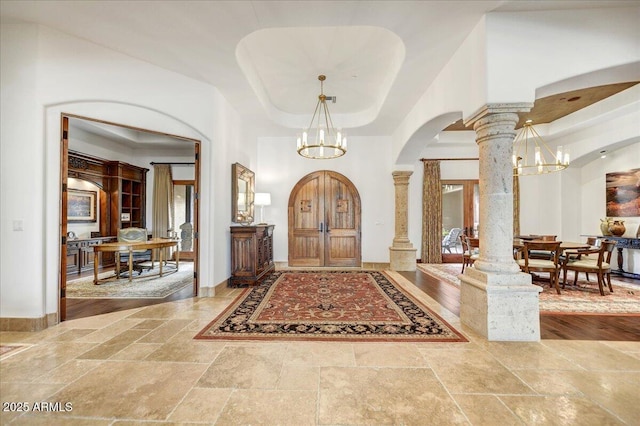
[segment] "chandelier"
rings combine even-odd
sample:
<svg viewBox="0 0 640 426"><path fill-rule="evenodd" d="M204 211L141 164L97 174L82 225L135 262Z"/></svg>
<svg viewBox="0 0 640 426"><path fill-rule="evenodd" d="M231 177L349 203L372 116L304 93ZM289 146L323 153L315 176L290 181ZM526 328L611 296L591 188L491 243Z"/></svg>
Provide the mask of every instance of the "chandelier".
<svg viewBox="0 0 640 426"><path fill-rule="evenodd" d="M346 135L343 135L341 131L334 128L326 102L327 96L323 94L323 83L326 78L325 74L317 76L321 86L321 92L318 97L318 101L309 126L302 134L297 137L297 153L304 157L314 159L330 159L339 157L345 154L347 149L347 144Z"/></svg>
<svg viewBox="0 0 640 426"><path fill-rule="evenodd" d="M558 146L555 153L551 150L533 127L532 120L527 120L514 140L512 159L514 176L538 175L550 173L562 170L568 167L570 162L569 150L562 147Z"/></svg>

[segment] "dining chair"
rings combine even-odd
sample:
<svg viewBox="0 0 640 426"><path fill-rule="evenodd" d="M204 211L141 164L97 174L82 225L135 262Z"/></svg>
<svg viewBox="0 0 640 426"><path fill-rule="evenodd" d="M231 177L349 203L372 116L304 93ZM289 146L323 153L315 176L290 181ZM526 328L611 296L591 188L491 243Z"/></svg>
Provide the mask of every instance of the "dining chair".
<svg viewBox="0 0 640 426"><path fill-rule="evenodd" d="M461 234L460 238L462 245L463 253L462 272L463 274L466 266L472 266L475 261L479 258L479 239L477 238L468 237L467 235Z"/></svg>
<svg viewBox="0 0 640 426"><path fill-rule="evenodd" d="M592 260L597 260L597 256L589 258L589 254L568 254L562 253L560 259L561 264L568 262L566 261L585 260L589 259ZM588 237L586 243L592 248L596 247L600 247L601 239L597 237ZM588 272L585 272L586 280L590 281Z"/></svg>
<svg viewBox="0 0 640 426"><path fill-rule="evenodd" d="M532 241L523 241L522 258L517 260L517 262L523 272L531 274L534 272L544 272L549 274L550 287L554 286L558 294L560 294L559 279L559 275L561 267L559 260L561 251L560 246L561 242L557 241L546 241L532 240ZM537 256L541 253L546 253L543 259ZM532 253L536 253L536 257L532 257Z"/></svg>
<svg viewBox="0 0 640 426"><path fill-rule="evenodd" d="M574 280L573 285L577 285L577 279L580 272L593 273L597 274L600 294L604 296L604 289L605 279L610 292L613 292L611 281L611 259L613 251L617 243L615 240L602 240L599 247L565 252L565 261L562 266L563 272L563 288L566 282L567 271L574 271ZM594 257L584 257L592 253Z"/></svg>
<svg viewBox="0 0 640 426"><path fill-rule="evenodd" d="M467 236L463 234L464 235L460 235L460 241L463 241L462 252L462 273L464 273L464 268L467 266L472 266L475 261L480 257L480 239Z"/></svg>

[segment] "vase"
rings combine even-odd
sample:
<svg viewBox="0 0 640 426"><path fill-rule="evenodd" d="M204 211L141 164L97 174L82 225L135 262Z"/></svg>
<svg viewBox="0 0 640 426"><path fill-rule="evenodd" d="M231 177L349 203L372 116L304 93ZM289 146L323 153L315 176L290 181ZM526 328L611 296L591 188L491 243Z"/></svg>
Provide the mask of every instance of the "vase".
<svg viewBox="0 0 640 426"><path fill-rule="evenodd" d="M609 227L612 223L611 219L607 218L605 219L599 219L601 220L600 229L603 236L610 236L611 234L609 230Z"/></svg>
<svg viewBox="0 0 640 426"><path fill-rule="evenodd" d="M624 221L620 220L614 220L612 224L609 227L609 232L613 235L619 237L623 235L625 233L626 229L624 225Z"/></svg>

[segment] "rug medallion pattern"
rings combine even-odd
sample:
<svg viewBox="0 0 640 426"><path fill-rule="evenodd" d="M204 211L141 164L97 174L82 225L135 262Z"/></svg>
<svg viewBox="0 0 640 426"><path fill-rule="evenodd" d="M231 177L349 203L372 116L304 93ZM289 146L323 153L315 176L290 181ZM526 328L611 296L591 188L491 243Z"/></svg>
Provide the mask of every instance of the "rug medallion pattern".
<svg viewBox="0 0 640 426"><path fill-rule="evenodd" d="M380 341L467 341L456 330L410 295L383 273L375 271L294 271L279 271L273 273L257 286L246 290L219 316L202 330L195 339L249 339Z"/></svg>

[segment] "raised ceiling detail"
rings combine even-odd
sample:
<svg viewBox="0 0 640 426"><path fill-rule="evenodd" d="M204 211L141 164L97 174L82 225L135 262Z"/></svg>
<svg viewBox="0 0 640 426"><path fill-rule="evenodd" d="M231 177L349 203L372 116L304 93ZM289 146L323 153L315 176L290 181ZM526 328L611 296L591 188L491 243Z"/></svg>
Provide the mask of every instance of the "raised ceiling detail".
<svg viewBox="0 0 640 426"><path fill-rule="evenodd" d="M308 27L263 29L252 33L242 39L236 48L236 57L239 65L256 95L271 118L280 124L288 127L301 128L308 126L319 94L317 75L326 73L327 79L324 87L326 96L337 96L337 102L331 104L332 119L337 127L356 127L368 124L376 118L400 69L405 57L405 47L400 38L392 32L383 28L368 26L337 27Z"/></svg>
<svg viewBox="0 0 640 426"><path fill-rule="evenodd" d="M531 119L534 125L550 123L554 121L591 105L640 83L639 81L634 81L587 88L552 95L535 100L534 106L529 112L519 113L520 119L515 129L520 129L526 120ZM470 127L465 127L462 118L453 124L444 129L444 131L468 131L473 129Z"/></svg>

